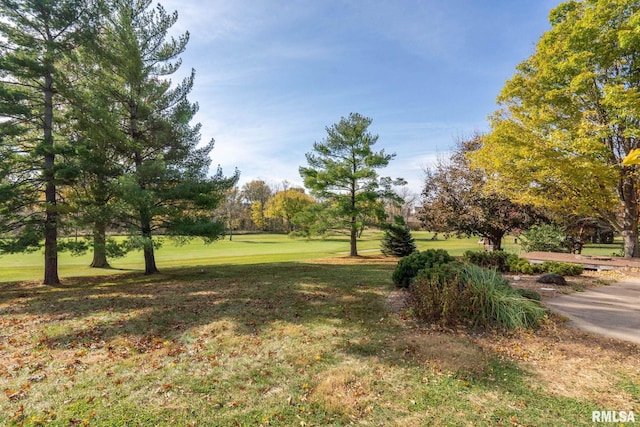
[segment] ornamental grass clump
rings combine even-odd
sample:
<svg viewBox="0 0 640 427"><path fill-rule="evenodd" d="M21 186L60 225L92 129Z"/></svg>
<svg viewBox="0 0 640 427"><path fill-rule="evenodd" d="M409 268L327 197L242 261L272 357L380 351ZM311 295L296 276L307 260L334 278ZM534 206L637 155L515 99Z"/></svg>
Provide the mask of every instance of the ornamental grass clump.
<svg viewBox="0 0 640 427"><path fill-rule="evenodd" d="M545 314L545 309L536 302L521 295L513 289L507 281L496 270L486 270L473 265L466 265L463 271L464 278L470 293L471 304L468 308L471 322L475 325L482 326L498 326L512 329L519 328L530 328L536 326Z"/></svg>
<svg viewBox="0 0 640 427"><path fill-rule="evenodd" d="M529 328L536 326L545 315L545 310L536 301L526 298L513 289L508 282L495 270L487 270L474 265L455 262L423 270L410 286L412 309L417 317L426 321L448 326L463 324L482 327Z"/></svg>

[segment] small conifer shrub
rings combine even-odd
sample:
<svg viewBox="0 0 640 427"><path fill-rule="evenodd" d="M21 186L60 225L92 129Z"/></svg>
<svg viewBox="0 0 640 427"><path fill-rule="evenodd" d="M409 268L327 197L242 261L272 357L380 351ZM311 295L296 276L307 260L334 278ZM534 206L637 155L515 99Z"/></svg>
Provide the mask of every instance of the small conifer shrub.
<svg viewBox="0 0 640 427"><path fill-rule="evenodd" d="M416 249L415 241L411 234L409 227L406 224L402 216L395 216L393 224L386 224L382 227L385 233L381 242L381 252L385 255L403 257L412 254Z"/></svg>

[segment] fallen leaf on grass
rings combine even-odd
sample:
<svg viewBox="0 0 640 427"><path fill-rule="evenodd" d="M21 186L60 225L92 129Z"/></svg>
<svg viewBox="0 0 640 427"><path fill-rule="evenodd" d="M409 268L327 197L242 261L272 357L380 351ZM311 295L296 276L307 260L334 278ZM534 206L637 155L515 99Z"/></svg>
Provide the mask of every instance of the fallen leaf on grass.
<svg viewBox="0 0 640 427"><path fill-rule="evenodd" d="M24 417L24 405L20 405L20 406L16 412L14 414L12 418L14 421L18 421L23 419Z"/></svg>
<svg viewBox="0 0 640 427"><path fill-rule="evenodd" d="M7 389L5 390L5 394L9 400L17 400L26 396L27 392L30 388L30 383L26 383L26 384L22 386L20 390L11 389Z"/></svg>

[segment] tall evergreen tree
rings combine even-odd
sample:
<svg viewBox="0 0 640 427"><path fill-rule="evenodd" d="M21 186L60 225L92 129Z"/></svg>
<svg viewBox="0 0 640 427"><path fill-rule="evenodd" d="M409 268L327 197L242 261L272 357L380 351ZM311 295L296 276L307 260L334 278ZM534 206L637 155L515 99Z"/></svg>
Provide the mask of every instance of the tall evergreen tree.
<svg viewBox="0 0 640 427"><path fill-rule="evenodd" d="M69 196L77 226L91 230L89 238L93 251L93 257L90 267L105 268L110 267L107 256L124 255L126 245L119 244L112 238L107 237L106 230L118 225L116 220L119 210L117 194L119 178L124 174L126 165L127 145L119 126L119 115L113 106L111 78L96 70L95 64L99 62L92 48L87 48L77 56L72 68L76 82L72 91L73 103L67 114L68 122L73 124L74 157L71 159L81 172Z"/></svg>
<svg viewBox="0 0 640 427"><path fill-rule="evenodd" d="M0 129L3 166L0 178L2 198L10 202L0 210L3 232L2 249L16 251L36 246L43 236L45 250L44 283L48 285L59 284L57 246L60 211L57 195L60 186L75 176L75 170L60 163L59 156L70 149L60 137L56 116L65 106L67 89L61 65L66 55L89 37L97 9L93 1L79 0L62 0L54 2L42 0L0 0L0 40Z"/></svg>
<svg viewBox="0 0 640 427"><path fill-rule="evenodd" d="M220 170L212 177L207 177L213 141L200 147L200 124L190 125L198 106L189 102L187 97L193 86L194 72L174 87L168 77L178 70L181 63L179 57L185 49L189 38L188 33L176 38L168 37L168 32L177 20L177 13L169 14L159 5L154 9L150 9L151 0L115 0L115 11L105 26L101 38L102 62L99 67L111 83L111 95L120 115L121 135L128 152L127 169L119 181L119 196L125 205L125 221L137 236L133 240L144 252L146 274L158 272L155 260L153 234L160 229L171 235L187 237L200 236L211 242L224 234L224 227L220 222L210 221L210 211L222 200L224 191L237 181L237 174L229 178L224 177Z"/></svg>
<svg viewBox="0 0 640 427"><path fill-rule="evenodd" d="M372 151L372 146L378 141L378 136L370 133L367 129L373 120L353 112L348 118L342 118L339 123L326 128L327 136L323 142L313 144L314 152L306 154L308 167L300 167L299 171L305 182L305 186L311 189L312 193L322 200L328 201L338 225L348 228L350 235L350 256L357 256L357 242L358 232L362 230L364 221L368 218L375 218L380 222L385 215L384 208L378 201L385 198L397 200L397 196L392 190L392 185L402 185L406 182L400 178L393 181L389 178L380 178L375 169L386 167L395 154L386 154L383 149L379 152Z"/></svg>

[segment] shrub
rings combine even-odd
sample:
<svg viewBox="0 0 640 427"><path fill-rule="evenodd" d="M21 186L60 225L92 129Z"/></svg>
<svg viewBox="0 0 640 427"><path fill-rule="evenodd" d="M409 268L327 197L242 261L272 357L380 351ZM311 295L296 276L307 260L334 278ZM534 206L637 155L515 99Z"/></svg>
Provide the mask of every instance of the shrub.
<svg viewBox="0 0 640 427"><path fill-rule="evenodd" d="M496 326L510 328L527 328L537 325L546 312L537 302L524 297L510 286L508 282L495 270L487 270L471 264L450 263L423 270L410 286L411 302L414 312L421 319L446 325L453 325L457 323L464 322L478 326Z"/></svg>
<svg viewBox="0 0 640 427"><path fill-rule="evenodd" d="M577 264L552 261L546 261L541 264L530 264L529 261L523 258L516 258L511 260L508 267L508 271L514 273L530 274L553 273L565 276L579 276L584 270L584 266Z"/></svg>
<svg viewBox="0 0 640 427"><path fill-rule="evenodd" d="M532 264L526 259L519 257L511 261L509 265L509 271L513 273L529 274L529 275L541 273L543 272L542 264Z"/></svg>
<svg viewBox="0 0 640 427"><path fill-rule="evenodd" d="M514 254L508 253L501 251L490 252L482 251L466 251L463 256L463 260L470 263L484 268L495 269L501 272L507 272L527 274L552 273L559 274L565 276L576 276L582 274L583 270L582 266L578 264L551 261L547 261L541 264L531 264L527 259L521 258Z"/></svg>
<svg viewBox="0 0 640 427"><path fill-rule="evenodd" d="M565 241L565 234L560 227L553 225L541 225L537 226L533 226L519 235L522 248L527 252L537 251L550 252L568 252Z"/></svg>
<svg viewBox="0 0 640 427"><path fill-rule="evenodd" d="M454 324L463 320L463 314L467 301L466 285L461 275L462 271L462 264L455 262L445 264L440 264L428 269L420 271L410 286L410 303L416 316L421 319L444 324Z"/></svg>
<svg viewBox="0 0 640 427"><path fill-rule="evenodd" d="M405 288L409 286L410 282L415 278L418 272L426 268L431 268L436 265L449 263L455 260L445 250L439 249L430 249L422 252L417 251L401 259L398 263L392 275L392 279L396 286Z"/></svg>
<svg viewBox="0 0 640 427"><path fill-rule="evenodd" d="M564 276L577 276L582 274L584 270L583 266L578 264L550 261L545 261L542 265L543 272L558 274Z"/></svg>
<svg viewBox="0 0 640 427"><path fill-rule="evenodd" d="M397 256L401 257L408 256L416 250L416 245L411 233L402 216L395 216L393 224L386 224L382 227L385 232L381 242L381 251L384 255L391 256Z"/></svg>
<svg viewBox="0 0 640 427"><path fill-rule="evenodd" d="M510 271L509 266L513 261L518 259L517 255L501 251L494 251L490 252L486 251L466 251L463 256L463 260L472 264L485 268L494 268L501 272L506 272Z"/></svg>

